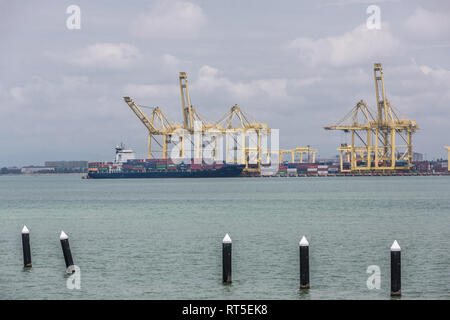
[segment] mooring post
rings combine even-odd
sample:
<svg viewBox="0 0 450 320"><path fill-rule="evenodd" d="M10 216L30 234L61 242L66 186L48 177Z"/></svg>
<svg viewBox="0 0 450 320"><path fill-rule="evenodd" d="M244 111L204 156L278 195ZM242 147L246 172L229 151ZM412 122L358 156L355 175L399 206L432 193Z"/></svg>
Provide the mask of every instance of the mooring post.
<svg viewBox="0 0 450 320"><path fill-rule="evenodd" d="M401 296L401 249L397 241L395 240L390 249L391 255L391 296Z"/></svg>
<svg viewBox="0 0 450 320"><path fill-rule="evenodd" d="M67 235L64 231L61 231L60 238L62 249L65 261L66 267L66 272L69 267L74 265L73 262L71 251L69 243L69 239Z"/></svg>
<svg viewBox="0 0 450 320"><path fill-rule="evenodd" d="M299 243L300 259L300 289L309 289L310 287L309 276L309 244L305 236L303 236Z"/></svg>
<svg viewBox="0 0 450 320"><path fill-rule="evenodd" d="M229 235L227 234L226 234L222 242L222 247L223 269L223 283L231 283L232 281L232 241Z"/></svg>
<svg viewBox="0 0 450 320"><path fill-rule="evenodd" d="M27 268L32 267L31 256L30 237L28 228L24 225L23 229L22 230L22 243L23 251L24 267Z"/></svg>

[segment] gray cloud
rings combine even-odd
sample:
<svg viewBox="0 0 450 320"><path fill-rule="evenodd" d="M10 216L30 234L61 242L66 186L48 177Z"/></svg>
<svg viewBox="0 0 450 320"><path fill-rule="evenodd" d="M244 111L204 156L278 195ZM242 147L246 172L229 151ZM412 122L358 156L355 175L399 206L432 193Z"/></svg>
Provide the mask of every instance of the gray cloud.
<svg viewBox="0 0 450 320"><path fill-rule="evenodd" d="M450 28L450 20L448 14L438 11L428 10L418 6L414 11L412 15L407 18L403 23L403 27L410 38L417 39L428 42L430 41L443 40L449 44Z"/></svg>
<svg viewBox="0 0 450 320"><path fill-rule="evenodd" d="M190 2L178 1L158 1L148 12L139 14L136 19L132 22L131 27L132 34L139 37L150 38L162 38L166 39L189 38L195 37L207 23L207 18L204 14L202 8L198 5Z"/></svg>
<svg viewBox="0 0 450 320"><path fill-rule="evenodd" d="M371 30L367 29L366 25L361 25L352 30L341 35L315 39L307 37L296 38L289 43L288 47L297 50L299 61L305 65L312 67L325 64L337 67L357 65L364 63L369 63L375 59L383 59L388 57L400 49L400 42L389 32L389 25L384 23L382 30Z"/></svg>
<svg viewBox="0 0 450 320"><path fill-rule="evenodd" d="M325 131L322 127L337 121L362 98L372 107L376 106L372 69L374 61L383 63L388 98L401 115L415 119L422 129L414 137L416 151L426 153L428 157L447 157L443 146L449 144L450 112L450 68L448 38L449 7L445 1L431 1L426 5L413 1L376 2L381 7L382 30L368 30L364 28L368 3L357 2L344 5L329 5L336 2L312 2L286 1L282 5L267 1L251 2L227 1L153 2L148 6L146 1L136 1L133 6L119 3L105 5L100 2L78 1L82 11L82 30L69 30L65 27L66 7L71 3L45 1L38 3L1 3L2 12L10 13L1 22L2 47L0 63L0 147L2 154L0 165L23 165L61 159L111 160L113 147L122 140L144 157L146 148L146 130L123 101L122 96L129 95L145 106L160 106L171 119L181 122L180 96L177 75L179 71L187 71L191 87L191 100L201 114L212 120L218 119L234 104L238 104L254 118L280 130L280 147L294 147L308 144L318 148L321 156L334 156L339 143L345 139L345 134Z"/></svg>
<svg viewBox="0 0 450 320"><path fill-rule="evenodd" d="M116 68L123 69L135 65L141 58L141 54L138 48L132 45L125 43L95 43L79 50L69 55L67 62L83 67L95 67Z"/></svg>

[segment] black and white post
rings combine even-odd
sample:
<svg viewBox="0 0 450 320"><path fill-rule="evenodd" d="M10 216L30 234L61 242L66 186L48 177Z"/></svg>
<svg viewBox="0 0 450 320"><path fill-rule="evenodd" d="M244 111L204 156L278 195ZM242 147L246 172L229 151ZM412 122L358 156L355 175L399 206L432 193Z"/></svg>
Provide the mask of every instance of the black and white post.
<svg viewBox="0 0 450 320"><path fill-rule="evenodd" d="M299 243L300 261L300 289L309 289L310 287L309 274L309 244L305 236L303 236Z"/></svg>
<svg viewBox="0 0 450 320"><path fill-rule="evenodd" d="M391 259L391 296L401 296L401 249L397 241L395 240L390 249Z"/></svg>
<svg viewBox="0 0 450 320"><path fill-rule="evenodd" d="M32 267L31 256L30 237L29 231L27 227L25 225L22 230L22 243L23 251L24 267L27 268Z"/></svg>
<svg viewBox="0 0 450 320"><path fill-rule="evenodd" d="M223 283L231 283L232 281L232 241L229 235L227 234L226 234L222 242L222 247L223 269Z"/></svg>
<svg viewBox="0 0 450 320"><path fill-rule="evenodd" d="M60 238L62 249L65 261L66 267L66 271L67 271L69 267L74 265L73 262L71 251L69 243L69 239L67 235L64 231L61 231Z"/></svg>

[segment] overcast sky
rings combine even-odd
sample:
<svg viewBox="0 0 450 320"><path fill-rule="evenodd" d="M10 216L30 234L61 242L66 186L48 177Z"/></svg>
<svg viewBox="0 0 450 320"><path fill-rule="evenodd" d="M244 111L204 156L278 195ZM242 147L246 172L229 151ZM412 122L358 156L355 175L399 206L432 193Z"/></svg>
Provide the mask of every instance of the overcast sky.
<svg viewBox="0 0 450 320"><path fill-rule="evenodd" d="M0 98L0 166L42 164L46 160L73 160L112 161L114 146L122 141L142 158L146 154L147 131L121 98L127 94L144 106L160 106L169 118L181 122L180 96L178 86L178 71L186 71L190 82L192 104L208 119L217 120L234 104L238 104L254 118L280 130L280 144L282 148L310 145L318 149L321 157L335 156L338 145L346 139L344 133L324 130L322 126L334 124L362 98L371 108L375 108L375 92L372 67L374 62L382 62L388 99L401 115L416 120L421 129L414 136L414 151L426 154L428 159L447 157L443 145L450 145L450 1L261 1L114 1L1 1L0 6ZM71 30L66 27L67 7L73 3L81 8L81 30ZM372 4L379 5L381 12L381 30L368 30L366 8Z"/></svg>

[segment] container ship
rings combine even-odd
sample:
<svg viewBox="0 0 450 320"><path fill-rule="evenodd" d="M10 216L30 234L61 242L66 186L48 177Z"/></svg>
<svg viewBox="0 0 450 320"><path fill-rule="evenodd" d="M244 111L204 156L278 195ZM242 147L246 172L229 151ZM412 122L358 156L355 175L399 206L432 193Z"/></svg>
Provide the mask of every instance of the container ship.
<svg viewBox="0 0 450 320"><path fill-rule="evenodd" d="M246 165L229 164L212 162L208 163L202 159L192 159L181 161L177 164L171 159L136 159L134 152L122 145L116 146L116 155L113 162L94 162L88 163L88 173L85 178L90 179L153 178L203 178L226 177L240 177Z"/></svg>

